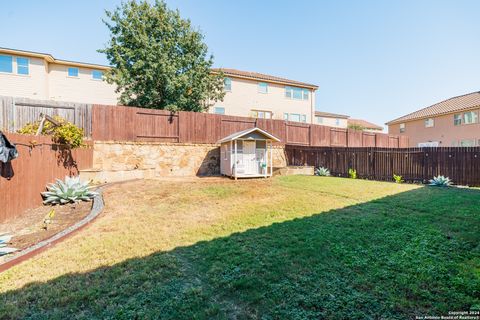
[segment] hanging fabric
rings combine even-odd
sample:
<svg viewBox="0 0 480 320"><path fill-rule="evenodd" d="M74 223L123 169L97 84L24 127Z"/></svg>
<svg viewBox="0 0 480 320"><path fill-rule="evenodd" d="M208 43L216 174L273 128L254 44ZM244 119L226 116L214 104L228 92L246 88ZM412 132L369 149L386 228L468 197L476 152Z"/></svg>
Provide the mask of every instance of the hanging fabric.
<svg viewBox="0 0 480 320"><path fill-rule="evenodd" d="M0 162L6 163L18 157L18 152L15 145L9 142L9 141L5 135L1 130L0 132Z"/></svg>

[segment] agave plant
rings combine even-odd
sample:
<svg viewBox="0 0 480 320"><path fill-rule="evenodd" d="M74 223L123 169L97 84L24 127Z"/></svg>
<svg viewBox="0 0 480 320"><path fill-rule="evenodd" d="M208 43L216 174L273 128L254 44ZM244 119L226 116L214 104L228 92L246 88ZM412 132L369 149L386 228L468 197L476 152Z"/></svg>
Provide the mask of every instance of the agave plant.
<svg viewBox="0 0 480 320"><path fill-rule="evenodd" d="M320 167L315 170L315 175L320 176L330 176L330 172L328 168L322 167Z"/></svg>
<svg viewBox="0 0 480 320"><path fill-rule="evenodd" d="M66 176L64 181L57 179L56 183L48 185L47 188L48 191L41 193L44 198L44 204L64 204L72 202L88 201L95 197L98 193L91 191L92 186L89 186L89 182L81 182L78 176L74 177L70 177Z"/></svg>
<svg viewBox="0 0 480 320"><path fill-rule="evenodd" d="M7 245L11 240L12 236L8 234L3 234L1 235L0 236L0 256L1 256L12 253L18 250L18 249L10 247L7 247Z"/></svg>
<svg viewBox="0 0 480 320"><path fill-rule="evenodd" d="M429 185L432 186L447 187L451 185L452 183L451 179L442 175L437 175L439 176L434 176L433 179L429 180Z"/></svg>

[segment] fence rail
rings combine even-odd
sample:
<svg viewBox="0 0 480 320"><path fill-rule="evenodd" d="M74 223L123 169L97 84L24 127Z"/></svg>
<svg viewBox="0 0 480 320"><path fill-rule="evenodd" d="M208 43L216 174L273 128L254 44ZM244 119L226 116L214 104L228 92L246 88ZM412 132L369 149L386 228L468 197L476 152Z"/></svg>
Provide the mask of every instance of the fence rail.
<svg viewBox="0 0 480 320"><path fill-rule="evenodd" d="M449 147L427 148L348 148L291 146L287 145L285 149L288 165L305 165L328 168L332 175L348 177L348 169L352 168L356 170L359 177L375 180L392 181L393 174L401 175L406 181L415 182L426 182L434 176L443 175L450 177L456 185L480 186L480 147Z"/></svg>
<svg viewBox="0 0 480 320"><path fill-rule="evenodd" d="M383 147L399 148L408 146L408 137L396 136L380 133L376 133L357 131L310 124L269 119L260 119L203 113L187 112L172 113L164 110L154 110L131 107L94 105L92 120L92 136L94 140L109 141L147 141L193 143L215 143L222 138L232 133L257 126L278 137L283 144L316 146Z"/></svg>
<svg viewBox="0 0 480 320"><path fill-rule="evenodd" d="M62 178L66 175L73 174L78 174L78 170L85 169L92 167L93 161L93 150L91 141L86 141L87 147L70 150L60 145L52 144L50 136L32 136L6 133L7 137L11 142L16 144L20 156L6 164L0 163L0 222L13 218L21 214L27 209L32 208L41 204L42 200L40 192L45 191L46 184L53 182L57 178ZM36 147L30 147L34 139Z"/></svg>
<svg viewBox="0 0 480 320"><path fill-rule="evenodd" d="M63 102L36 100L24 98L19 98L0 96L0 129L9 132L15 132L27 124L39 120L42 113L51 116L59 116L73 123L77 126L83 129L86 137L91 137L92 125L92 105L79 103Z"/></svg>

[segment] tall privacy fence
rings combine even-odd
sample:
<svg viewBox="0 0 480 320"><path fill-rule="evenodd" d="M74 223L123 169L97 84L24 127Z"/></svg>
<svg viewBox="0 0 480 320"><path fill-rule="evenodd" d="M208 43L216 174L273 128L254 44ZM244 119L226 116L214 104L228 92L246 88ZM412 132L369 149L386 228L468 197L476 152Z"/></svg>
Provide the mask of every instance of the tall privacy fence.
<svg viewBox="0 0 480 320"><path fill-rule="evenodd" d="M397 149L383 148L355 148L286 146L286 151L287 164L292 165L304 165L328 168L332 175L347 177L349 168L356 169L358 177L374 180L392 181L393 174L401 175L407 182L426 182L434 176L443 175L450 177L456 185L480 186L480 147L449 147L427 148L401 148Z"/></svg>
<svg viewBox="0 0 480 320"><path fill-rule="evenodd" d="M6 164L0 163L0 222L17 216L27 209L40 205L43 202L39 192L45 191L45 186L49 183L54 182L56 178L62 178L66 175L77 174L79 170L90 168L93 162L93 153L92 142L86 141L87 147L70 150L64 146L53 144L50 137L42 136L35 136L6 133L7 138L16 145L19 153L19 157Z"/></svg>
<svg viewBox="0 0 480 320"><path fill-rule="evenodd" d="M373 147L386 147L395 148L408 146L408 137L396 136L380 133L365 132L310 124L269 119L258 119L243 117L190 112L181 112L173 113L161 110L154 110L131 107L94 105L93 112L92 139L96 140L109 141L145 141L191 143L215 143L222 138L235 132L250 128L257 127L265 130L279 138L282 144L316 146Z"/></svg>
<svg viewBox="0 0 480 320"><path fill-rule="evenodd" d="M52 116L60 116L79 127L83 129L86 137L91 137L92 127L92 105L78 103L37 100L22 98L0 96L0 130L11 132L15 132L20 129L28 123L34 122L39 120L41 114Z"/></svg>

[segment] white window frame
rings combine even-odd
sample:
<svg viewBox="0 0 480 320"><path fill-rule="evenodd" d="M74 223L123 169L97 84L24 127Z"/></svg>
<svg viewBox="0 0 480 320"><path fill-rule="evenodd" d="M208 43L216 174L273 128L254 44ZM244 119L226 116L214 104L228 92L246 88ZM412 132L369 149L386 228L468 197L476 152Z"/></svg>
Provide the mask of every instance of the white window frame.
<svg viewBox="0 0 480 320"><path fill-rule="evenodd" d="M232 79L229 77L225 77L224 80L224 91L227 92L231 92L232 90ZM226 81L229 81L229 88L227 88L226 83Z"/></svg>
<svg viewBox="0 0 480 320"><path fill-rule="evenodd" d="M425 128L433 128L435 125L435 119L433 118L428 118L424 120L424 124Z"/></svg>
<svg viewBox="0 0 480 320"><path fill-rule="evenodd" d="M257 86L257 92L263 94L268 94L268 83L264 82L259 82ZM262 91L261 88L265 88L265 91ZM264 87L261 85L265 85Z"/></svg>
<svg viewBox="0 0 480 320"><path fill-rule="evenodd" d="M78 79L80 74L80 69L77 67L67 67L67 77L70 78ZM70 73L70 69L77 69L77 76L71 76Z"/></svg>
<svg viewBox="0 0 480 320"><path fill-rule="evenodd" d="M214 106L213 112L214 114L225 115L225 107L221 106L216 106L215 108ZM223 113L220 113L216 111L219 109L223 109Z"/></svg>
<svg viewBox="0 0 480 320"><path fill-rule="evenodd" d="M291 113L290 112L289 118L292 120L289 121L301 122L301 114ZM291 118L294 116L298 116L298 120L293 120Z"/></svg>
<svg viewBox="0 0 480 320"><path fill-rule="evenodd" d="M307 122L306 115L307 114L302 114L301 117L301 122L306 123Z"/></svg>
<svg viewBox="0 0 480 320"><path fill-rule="evenodd" d="M29 76L30 74L30 58L25 57L15 57L16 69L16 74L22 76ZM19 65L18 60L19 58L21 59L25 59L27 62L26 69L27 67L27 72L26 74L22 74L18 72L19 70ZM13 62L12 63L13 65Z"/></svg>
<svg viewBox="0 0 480 320"><path fill-rule="evenodd" d="M94 70L91 71L91 80L98 81L102 81L103 79L103 71L94 69ZM100 72L101 74L101 78L95 78L94 76L94 72Z"/></svg>
<svg viewBox="0 0 480 320"><path fill-rule="evenodd" d="M454 118L453 121L454 119L453 123L454 121L454 126L459 126L463 124L463 115L461 114L454 114ZM459 123L456 122L459 121Z"/></svg>
<svg viewBox="0 0 480 320"><path fill-rule="evenodd" d="M406 132L406 124L404 123L400 123L399 126L399 132L402 133Z"/></svg>
<svg viewBox="0 0 480 320"><path fill-rule="evenodd" d="M254 118L261 119L272 119L273 117L273 112L268 110L254 109L252 109L252 115ZM263 115L263 117L259 117L260 113L264 114ZM267 118L266 115L268 114L271 116Z"/></svg>
<svg viewBox="0 0 480 320"><path fill-rule="evenodd" d="M12 65L11 70L12 70L11 72L5 71L0 71L1 74L15 74L14 71L15 70L14 65L14 56L6 54L0 54L0 56L10 57L11 59L11 63Z"/></svg>
<svg viewBox="0 0 480 320"><path fill-rule="evenodd" d="M322 124L324 123L323 119L324 120L322 116L315 116L316 123L318 124Z"/></svg>
<svg viewBox="0 0 480 320"><path fill-rule="evenodd" d="M474 124L478 123L478 112L476 111L471 111L463 113L463 122L465 125ZM471 122L467 122L466 120L466 116L467 114L471 114L475 115L475 116L471 118L475 120Z"/></svg>
<svg viewBox="0 0 480 320"><path fill-rule="evenodd" d="M340 118L336 118L335 121L335 125L340 126Z"/></svg>
<svg viewBox="0 0 480 320"><path fill-rule="evenodd" d="M289 121L289 114L288 113L284 113L284 121Z"/></svg>

